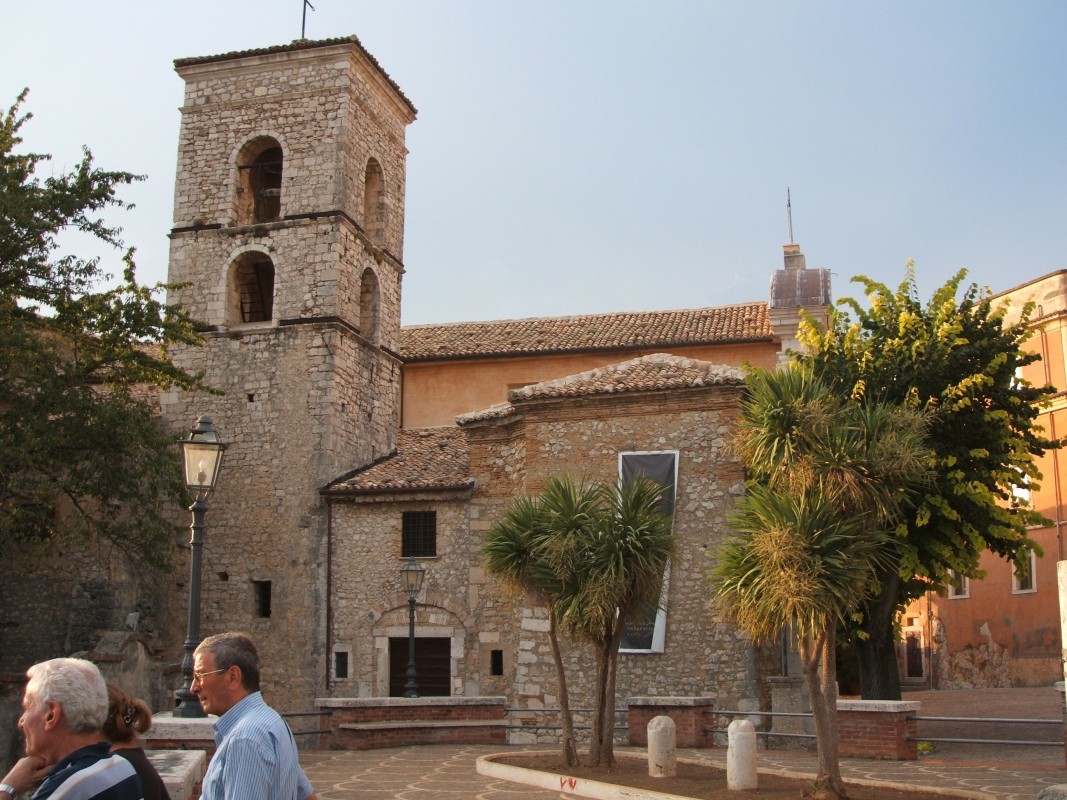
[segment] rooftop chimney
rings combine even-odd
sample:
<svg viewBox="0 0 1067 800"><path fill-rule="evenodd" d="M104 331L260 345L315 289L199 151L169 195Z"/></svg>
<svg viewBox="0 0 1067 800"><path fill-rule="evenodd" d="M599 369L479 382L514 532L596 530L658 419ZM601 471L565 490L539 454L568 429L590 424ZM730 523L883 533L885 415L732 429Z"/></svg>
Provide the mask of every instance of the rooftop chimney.
<svg viewBox="0 0 1067 800"><path fill-rule="evenodd" d="M784 257L784 265L786 270L803 270L806 266L804 255L801 253L799 244L791 244L783 245Z"/></svg>

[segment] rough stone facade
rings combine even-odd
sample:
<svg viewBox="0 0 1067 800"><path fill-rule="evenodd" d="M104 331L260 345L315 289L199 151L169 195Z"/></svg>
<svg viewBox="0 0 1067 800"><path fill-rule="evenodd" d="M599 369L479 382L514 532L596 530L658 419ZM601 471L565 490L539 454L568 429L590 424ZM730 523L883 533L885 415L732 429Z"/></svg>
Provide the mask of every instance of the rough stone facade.
<svg viewBox="0 0 1067 800"><path fill-rule="evenodd" d="M566 397L532 387L512 393L510 404L462 418L460 428L408 432L395 455L326 491L331 503L331 648L349 653L350 678L330 682L330 696L382 696L388 694L388 639L407 637L408 601L399 588L402 513L414 510L437 510L437 555L420 560L427 572L416 606L416 636L450 638L453 695L506 695L518 721L530 729L511 736L513 741L533 741L555 733L542 727L552 717L537 712L558 707L558 680L549 647L545 610L506 590L483 570L480 550L485 534L514 495L535 492L549 476L565 473L608 481L618 480L620 452L660 452L677 454L677 484L674 529L679 541L667 584L665 641L661 651L625 653L619 663L617 697L671 695L715 697L723 708L758 704L759 689L751 644L709 607L709 554L726 534L726 520L742 490L742 465L728 447L738 411L740 371L676 357L658 356L626 362L615 371L599 370L567 379ZM425 479L415 471L406 492L392 460L411 461L408 444L413 434L438 442L440 449L467 450L471 489L462 492L446 484L428 492ZM589 648L564 641L564 656L573 706L591 707L595 664ZM630 381L633 374L646 367L656 371L663 389L648 391ZM502 658L502 675L491 674L492 650ZM687 369L716 376L705 383L691 378ZM609 371L611 388L602 385Z"/></svg>
<svg viewBox="0 0 1067 800"><path fill-rule="evenodd" d="M251 632L262 651L265 684L274 702L285 708L306 708L321 688L326 667L324 636L328 603L328 518L317 490L352 465L371 461L392 449L399 422L400 363L397 356L402 268L406 125L414 119L414 109L354 38L178 61L175 67L186 83L179 148L169 280L190 285L173 296L209 326L204 347L177 349L173 359L189 371L201 371L221 396L172 392L161 397L163 419L176 433L207 412L228 445L219 486L209 498L203 565L201 635L236 628ZM256 152L264 153L276 184L258 185ZM256 200L277 205L255 213L247 195L258 192ZM185 599L175 595L175 615Z"/></svg>

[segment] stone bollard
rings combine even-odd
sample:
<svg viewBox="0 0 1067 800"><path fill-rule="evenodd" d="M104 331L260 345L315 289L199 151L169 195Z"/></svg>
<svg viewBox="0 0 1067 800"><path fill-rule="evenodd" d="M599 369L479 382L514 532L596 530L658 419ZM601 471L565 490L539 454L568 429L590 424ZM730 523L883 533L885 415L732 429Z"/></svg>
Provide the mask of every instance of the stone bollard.
<svg viewBox="0 0 1067 800"><path fill-rule="evenodd" d="M756 766L756 738L754 725L749 720L735 720L728 726L727 782L729 790L745 790L756 789L758 781Z"/></svg>
<svg viewBox="0 0 1067 800"><path fill-rule="evenodd" d="M676 775L676 727L674 721L670 717L662 715L651 719L647 726L648 767L650 777L672 777Z"/></svg>

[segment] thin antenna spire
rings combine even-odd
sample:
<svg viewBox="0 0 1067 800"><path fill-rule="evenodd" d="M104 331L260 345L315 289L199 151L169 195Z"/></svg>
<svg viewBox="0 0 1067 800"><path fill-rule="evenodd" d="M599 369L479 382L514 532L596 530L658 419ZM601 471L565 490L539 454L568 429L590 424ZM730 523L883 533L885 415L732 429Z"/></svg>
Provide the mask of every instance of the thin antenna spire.
<svg viewBox="0 0 1067 800"><path fill-rule="evenodd" d="M306 13L308 6L314 11L315 9L309 0L303 0L302 13L301 40L307 37L305 36L306 26Z"/></svg>
<svg viewBox="0 0 1067 800"><path fill-rule="evenodd" d="M792 220L791 197L790 188L787 186L787 214L789 233L789 243L792 244L794 243Z"/></svg>

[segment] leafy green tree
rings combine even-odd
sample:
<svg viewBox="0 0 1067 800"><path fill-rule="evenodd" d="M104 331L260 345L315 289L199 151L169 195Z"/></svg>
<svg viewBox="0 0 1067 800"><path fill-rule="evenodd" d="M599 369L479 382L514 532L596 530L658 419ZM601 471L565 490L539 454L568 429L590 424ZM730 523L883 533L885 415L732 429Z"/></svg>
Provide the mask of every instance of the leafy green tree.
<svg viewBox="0 0 1067 800"><path fill-rule="evenodd" d="M972 284L956 299L966 272L961 271L936 291L925 307L919 302L912 265L896 292L863 276L853 279L864 286L868 309L852 298L841 299L824 331L810 318L804 325L801 339L808 349L801 358L836 391L865 403L880 403L924 409L934 417L928 438L935 455L932 481L906 514L894 537L895 565L879 570L878 593L866 601L853 639L859 656L862 694L867 699L900 699L900 687L895 658L896 620L904 606L930 589L941 590L951 581L951 570L972 578L982 577L977 562L985 549L1022 564L1038 546L1027 535L1027 526L1048 523L1030 507L1012 503L1014 489L1025 486L1035 490L1041 477L1034 459L1061 443L1045 437L1036 422L1041 406L1054 391L1052 386L1036 387L1018 378L1018 369L1040 358L1022 348L1029 332L1030 307L1025 307L1016 323L1005 322L1003 308Z"/></svg>
<svg viewBox="0 0 1067 800"><path fill-rule="evenodd" d="M200 376L185 373L170 362L166 351L172 343L195 344L200 341L193 321L183 309L158 299L169 286L143 287L136 282L132 250L124 251L122 280L109 289L98 258L83 259L61 251L60 238L71 230L86 234L111 247L121 250L120 229L107 225L100 214L111 208L129 208L117 195L118 189L140 178L129 173L96 169L88 149L74 170L41 178L36 174L49 155L18 152L21 128L31 116L19 113L25 90L0 122L0 550L20 541L46 543L58 537L79 536L112 543L128 554L157 565L166 562L173 547L175 527L167 518L165 506L186 499L174 442L161 434L147 387L203 388Z"/></svg>
<svg viewBox="0 0 1067 800"><path fill-rule="evenodd" d="M813 377L810 369L794 363L775 372L756 370L747 375L749 394L743 406L736 442L752 478L730 524L736 533L718 551L712 573L718 604L757 642L773 639L794 625L814 718L819 764L815 797L845 797L837 754L835 649L837 630L870 594L878 569L892 564L893 554L888 531L912 489L926 475L925 420L922 414L890 406L850 402Z"/></svg>

